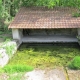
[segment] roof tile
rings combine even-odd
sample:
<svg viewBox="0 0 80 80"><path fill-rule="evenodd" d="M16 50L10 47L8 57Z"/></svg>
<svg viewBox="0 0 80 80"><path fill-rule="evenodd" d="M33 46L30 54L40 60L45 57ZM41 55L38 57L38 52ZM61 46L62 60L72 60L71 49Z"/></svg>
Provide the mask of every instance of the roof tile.
<svg viewBox="0 0 80 80"><path fill-rule="evenodd" d="M40 8L32 7L34 8L28 8L22 7L24 8L21 8L10 25L9 24L9 28L19 28L34 29L47 29L51 28L49 29L54 28L80 28L80 17L74 18L76 17L72 17L72 13L76 12L77 10L78 9L68 8L56 8L52 9Z"/></svg>

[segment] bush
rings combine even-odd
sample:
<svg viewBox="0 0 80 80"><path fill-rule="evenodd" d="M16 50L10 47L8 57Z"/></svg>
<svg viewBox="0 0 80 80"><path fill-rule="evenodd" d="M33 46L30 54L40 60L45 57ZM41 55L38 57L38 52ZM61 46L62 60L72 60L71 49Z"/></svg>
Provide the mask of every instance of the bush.
<svg viewBox="0 0 80 80"><path fill-rule="evenodd" d="M70 7L75 7L80 8L80 0L22 0L22 5L25 6L42 6L50 8L52 8L56 6Z"/></svg>
<svg viewBox="0 0 80 80"><path fill-rule="evenodd" d="M34 69L32 68L34 67L25 65L19 64L15 65L7 65L3 68L4 72L11 73L21 72L25 72L32 71Z"/></svg>
<svg viewBox="0 0 80 80"><path fill-rule="evenodd" d="M80 56L77 56L75 57L74 58L69 64L68 67L71 69L80 69Z"/></svg>
<svg viewBox="0 0 80 80"><path fill-rule="evenodd" d="M73 17L80 17L80 13L76 12L77 13L73 13Z"/></svg>

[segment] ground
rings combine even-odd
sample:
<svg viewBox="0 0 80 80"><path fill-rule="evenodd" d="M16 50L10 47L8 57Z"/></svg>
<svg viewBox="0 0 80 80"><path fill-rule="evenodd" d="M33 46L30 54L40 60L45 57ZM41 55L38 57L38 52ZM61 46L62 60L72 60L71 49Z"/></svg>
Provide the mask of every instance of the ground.
<svg viewBox="0 0 80 80"><path fill-rule="evenodd" d="M78 70L70 70L66 68L62 67L55 67L52 69L47 69L49 68L43 69L36 69L36 68L32 71L31 72L19 73L10 74L8 73L0 73L0 80L79 80L80 78L80 71ZM3 44L1 43L5 41L5 39L11 39L12 38L11 33L9 34L8 32L7 34L3 33L5 34L0 34L0 44ZM65 52L64 50L63 52Z"/></svg>
<svg viewBox="0 0 80 80"><path fill-rule="evenodd" d="M75 70L77 71L73 70L68 70L66 74L65 70L62 68L57 68L53 69L50 69L52 70L48 69L40 70L41 69L36 69L30 72L20 73L9 74L7 73L0 73L0 80L80 80L80 70Z"/></svg>
<svg viewBox="0 0 80 80"><path fill-rule="evenodd" d="M41 43L43 44L22 44L20 48L19 48L17 52L14 56L10 61L9 64L12 64L10 65L15 64L21 64L25 65L23 64L27 65L25 64L33 66L36 68L40 68L40 69L42 68L43 69L47 67L49 68L53 68L57 66L64 66L64 67L68 65L68 64L75 56L79 56L80 54L79 55L80 51L79 46L78 44L73 44L75 45L68 43L70 44L59 44L61 43L57 44L53 43L54 44L48 44L50 43L45 44Z"/></svg>

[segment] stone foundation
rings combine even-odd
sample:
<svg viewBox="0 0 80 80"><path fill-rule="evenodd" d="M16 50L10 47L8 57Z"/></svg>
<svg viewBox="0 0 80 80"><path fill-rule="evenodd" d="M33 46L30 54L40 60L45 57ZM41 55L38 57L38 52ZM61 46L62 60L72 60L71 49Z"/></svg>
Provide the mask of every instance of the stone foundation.
<svg viewBox="0 0 80 80"><path fill-rule="evenodd" d="M9 61L9 59L14 55L12 54L16 53L17 47L17 45L15 41L9 41L11 42L7 42L7 43L2 45L0 49L0 67L4 67ZM10 51L10 53L8 53L9 51L7 51L8 49L8 47ZM10 50L10 48L11 48L11 49Z"/></svg>

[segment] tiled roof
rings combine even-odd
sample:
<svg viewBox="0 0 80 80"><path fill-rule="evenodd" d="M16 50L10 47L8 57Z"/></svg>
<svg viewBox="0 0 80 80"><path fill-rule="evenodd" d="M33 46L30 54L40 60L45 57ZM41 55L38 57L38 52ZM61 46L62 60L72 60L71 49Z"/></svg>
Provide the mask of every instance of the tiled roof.
<svg viewBox="0 0 80 80"><path fill-rule="evenodd" d="M9 24L9 28L19 28L34 29L44 29L59 28L80 28L80 17L72 17L72 13L74 13L78 10L77 9L69 8L59 8L49 9L43 8L33 7L34 8L27 7L29 8L22 7L24 8L21 8L10 25Z"/></svg>

